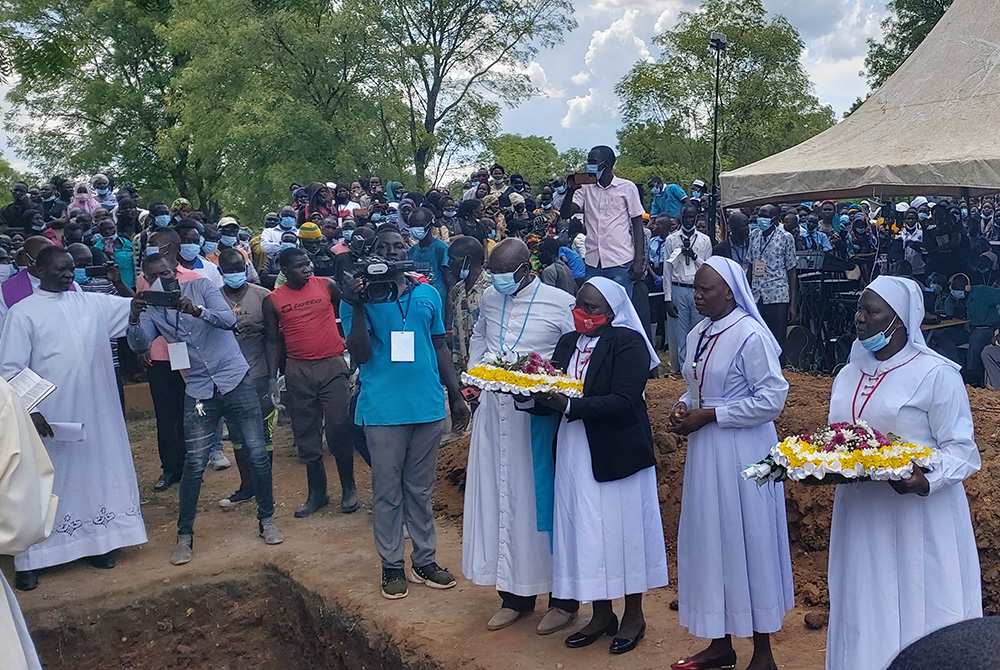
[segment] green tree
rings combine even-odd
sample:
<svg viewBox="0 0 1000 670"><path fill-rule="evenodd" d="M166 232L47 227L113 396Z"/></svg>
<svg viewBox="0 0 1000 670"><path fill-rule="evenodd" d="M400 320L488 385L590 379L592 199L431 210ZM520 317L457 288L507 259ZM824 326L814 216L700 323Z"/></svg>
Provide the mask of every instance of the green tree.
<svg viewBox="0 0 1000 670"><path fill-rule="evenodd" d="M386 92L393 91L406 105L404 138L418 182L424 182L433 155L445 145L442 130L496 125L502 104L514 105L536 92L529 79L519 72L540 49L549 48L563 41L563 33L576 27L571 0L383 0L369 4L366 16L386 37L388 46L377 55L387 74Z"/></svg>
<svg viewBox="0 0 1000 670"><path fill-rule="evenodd" d="M215 190L218 165L191 155L190 137L168 104L174 93L172 79L183 66L184 57L168 52L155 32L171 12L168 0L150 0L137 4L129 0L21 0L0 5L0 30L34 43L38 56L25 64L16 58L12 61L20 79L8 95L15 114L7 118L18 153L48 174L57 171L80 175L92 174L101 166L111 166L112 172L139 188L145 202L182 195L201 205L207 212L217 207Z"/></svg>
<svg viewBox="0 0 1000 670"><path fill-rule="evenodd" d="M786 149L833 125L833 108L820 104L800 60L805 45L794 27L780 14L769 19L760 0L705 0L697 10L681 13L676 28L653 38L662 51L657 62L637 62L615 89L621 100L625 124L619 136L624 155L648 153L634 162L651 159L658 168L682 165L707 179L710 174L715 62L708 50L709 33L723 31L729 39L722 63L719 151L723 168L739 167ZM665 142L664 146L642 148L647 142Z"/></svg>
<svg viewBox="0 0 1000 670"><path fill-rule="evenodd" d="M890 14L881 24L883 35L882 41L868 40L868 53L865 60L866 78L872 90L879 88L898 68L923 40L944 14L954 0L890 0L886 6Z"/></svg>

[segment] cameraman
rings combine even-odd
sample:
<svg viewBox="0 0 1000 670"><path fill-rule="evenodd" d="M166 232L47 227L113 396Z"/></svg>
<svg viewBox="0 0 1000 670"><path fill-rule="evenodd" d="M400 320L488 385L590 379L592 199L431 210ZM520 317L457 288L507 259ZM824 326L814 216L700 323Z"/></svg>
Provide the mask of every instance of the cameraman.
<svg viewBox="0 0 1000 670"><path fill-rule="evenodd" d="M390 271L382 280L393 283L398 294L394 302L364 303L365 280L356 275L344 283L344 300L339 310L349 352L360 368L361 389L354 421L364 428L371 456L373 499L373 523L376 546L382 561L382 595L390 600L407 596L407 581L404 571L403 517L413 544L411 580L441 590L455 586L455 578L435 563L436 543L431 497L436 475L436 458L446 411L442 382L447 388L455 430L462 430L469 420L469 409L462 397L446 340L440 296L433 287L406 276L395 264L406 260L407 246L399 231L387 226L376 234L374 252L390 264Z"/></svg>
<svg viewBox="0 0 1000 670"><path fill-rule="evenodd" d="M254 488L258 509L259 533L267 544L281 544L282 536L272 520L274 511L271 466L268 456L259 399L249 375L249 368L233 332L238 319L220 292L205 278L179 284L179 296L174 307L148 305L149 292L143 292L133 300L127 336L129 346L138 354L147 352L158 335L166 339L172 369L186 370L183 420L186 452L180 484L177 544L170 559L175 566L190 562L193 552L193 526L204 472L220 419L224 416L231 425L237 425L252 466ZM175 270L165 257L158 253L147 256L142 265L143 278L156 290L166 282L176 285Z"/></svg>

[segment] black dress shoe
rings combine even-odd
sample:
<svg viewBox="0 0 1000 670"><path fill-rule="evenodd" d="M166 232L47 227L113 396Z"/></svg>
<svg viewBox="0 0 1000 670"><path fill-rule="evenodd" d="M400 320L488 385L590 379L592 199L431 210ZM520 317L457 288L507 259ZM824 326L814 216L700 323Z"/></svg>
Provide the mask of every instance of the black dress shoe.
<svg viewBox="0 0 1000 670"><path fill-rule="evenodd" d="M154 485L153 490L157 492L161 492L166 490L174 484L180 482L180 477L171 473L164 472Z"/></svg>
<svg viewBox="0 0 1000 670"><path fill-rule="evenodd" d="M618 630L618 619L615 615L607 626L602 630L595 633L585 634L578 632L568 637L565 641L565 645L570 648L582 648L591 645L601 637L605 635L610 636L614 636Z"/></svg>
<svg viewBox="0 0 1000 670"><path fill-rule="evenodd" d="M636 637L630 638L615 637L610 644L609 651L612 654L623 654L633 650L641 639L643 639L646 627L645 623L643 623Z"/></svg>
<svg viewBox="0 0 1000 670"><path fill-rule="evenodd" d="M29 591L35 589L38 585L39 578L37 571L29 570L27 571L16 571L15 576L15 586L18 590L25 591Z"/></svg>
<svg viewBox="0 0 1000 670"><path fill-rule="evenodd" d="M116 561L115 552L112 551L102 555L84 557L83 560L93 567L100 569L111 569L115 567Z"/></svg>

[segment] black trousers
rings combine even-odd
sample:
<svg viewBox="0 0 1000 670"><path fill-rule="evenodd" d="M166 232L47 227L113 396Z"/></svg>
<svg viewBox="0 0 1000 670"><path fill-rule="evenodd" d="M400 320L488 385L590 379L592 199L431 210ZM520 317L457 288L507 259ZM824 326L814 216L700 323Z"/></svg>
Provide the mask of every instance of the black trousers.
<svg viewBox="0 0 1000 670"><path fill-rule="evenodd" d="M498 591L502 601L503 607L520 612L530 611L535 608L536 596L519 596L508 592ZM579 602L575 600L566 600L554 598L549 594L549 608L556 607L568 612L576 612L579 608Z"/></svg>
<svg viewBox="0 0 1000 670"><path fill-rule="evenodd" d="M780 363L782 367L785 365L785 355L784 350L788 325L788 317L789 303L778 303L766 305L758 302L758 308L765 322L777 341L782 352L780 359Z"/></svg>
<svg viewBox="0 0 1000 670"><path fill-rule="evenodd" d="M153 361L147 373L156 419L158 450L163 472L180 477L183 470L186 451L183 422L185 383L179 372L170 369L170 363L166 361Z"/></svg>

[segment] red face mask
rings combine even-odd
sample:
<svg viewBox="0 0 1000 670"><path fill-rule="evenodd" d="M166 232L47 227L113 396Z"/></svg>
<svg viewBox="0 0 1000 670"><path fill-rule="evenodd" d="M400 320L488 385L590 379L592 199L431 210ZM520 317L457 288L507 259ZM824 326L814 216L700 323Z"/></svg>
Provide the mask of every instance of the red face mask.
<svg viewBox="0 0 1000 670"><path fill-rule="evenodd" d="M576 331L581 334L588 335L601 328L607 324L607 317L604 313L592 314L579 307L575 307L572 311Z"/></svg>

